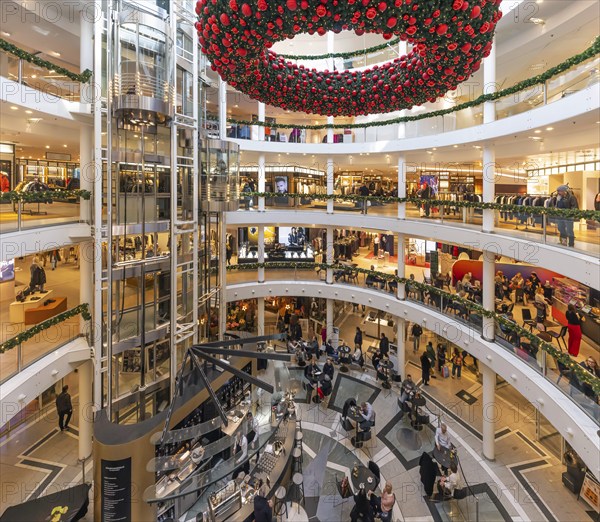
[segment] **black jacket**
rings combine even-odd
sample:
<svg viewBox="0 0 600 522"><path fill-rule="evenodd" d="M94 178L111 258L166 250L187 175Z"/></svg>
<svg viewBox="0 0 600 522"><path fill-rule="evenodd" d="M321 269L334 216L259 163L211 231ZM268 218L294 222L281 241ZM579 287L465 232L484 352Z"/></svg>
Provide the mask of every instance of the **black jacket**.
<svg viewBox="0 0 600 522"><path fill-rule="evenodd" d="M389 352L389 340L387 337L383 337L380 341L380 347L379 345L380 351L382 356L387 356Z"/></svg>
<svg viewBox="0 0 600 522"><path fill-rule="evenodd" d="M415 323L412 327L411 332L412 335L418 337L421 335L422 335L422 330L421 326Z"/></svg>
<svg viewBox="0 0 600 522"><path fill-rule="evenodd" d="M255 522L272 522L273 518L272 509L269 505L267 499L261 496L257 495L254 498L254 518Z"/></svg>
<svg viewBox="0 0 600 522"><path fill-rule="evenodd" d="M332 378L333 380L334 370L333 364L324 364L323 369L324 374L329 376L331 380Z"/></svg>
<svg viewBox="0 0 600 522"><path fill-rule="evenodd" d="M330 395L332 391L332 385L331 381L325 380L324 380L321 385L321 389L324 396L326 397Z"/></svg>
<svg viewBox="0 0 600 522"><path fill-rule="evenodd" d="M423 353L420 358L422 371L425 372L429 372L431 368L431 361L427 353Z"/></svg>
<svg viewBox="0 0 600 522"><path fill-rule="evenodd" d="M67 391L58 395L56 399L56 406L58 413L66 413L72 411L72 406L70 394Z"/></svg>

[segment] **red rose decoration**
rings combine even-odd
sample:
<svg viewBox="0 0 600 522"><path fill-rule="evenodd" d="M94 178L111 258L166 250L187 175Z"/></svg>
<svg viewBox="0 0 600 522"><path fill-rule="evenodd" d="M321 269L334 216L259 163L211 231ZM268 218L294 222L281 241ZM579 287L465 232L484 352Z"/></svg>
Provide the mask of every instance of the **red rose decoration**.
<svg viewBox="0 0 600 522"><path fill-rule="evenodd" d="M250 97L271 105L291 110L335 116L353 116L371 113L396 111L438 99L474 73L491 50L494 29L501 17L498 0L322 0L311 2L307 0L241 0L201 0L195 5L199 20L195 26L202 49L210 61L211 67L229 84ZM309 66L297 65L269 50L274 44L304 32L323 35L328 31L352 30L357 34L376 33L388 39L395 36L414 45L407 55L364 71L318 71Z"/></svg>

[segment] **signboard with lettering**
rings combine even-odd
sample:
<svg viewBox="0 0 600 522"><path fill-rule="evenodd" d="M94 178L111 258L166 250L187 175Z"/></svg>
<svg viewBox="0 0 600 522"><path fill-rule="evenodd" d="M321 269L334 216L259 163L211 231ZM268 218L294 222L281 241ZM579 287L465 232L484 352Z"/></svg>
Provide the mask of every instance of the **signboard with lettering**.
<svg viewBox="0 0 600 522"><path fill-rule="evenodd" d="M600 484L594 477L591 473L587 472L584 479L582 487L580 493L580 498L582 498L593 508L596 513L600 513Z"/></svg>
<svg viewBox="0 0 600 522"><path fill-rule="evenodd" d="M131 522L131 458L112 461L101 459L101 516L103 522Z"/></svg>

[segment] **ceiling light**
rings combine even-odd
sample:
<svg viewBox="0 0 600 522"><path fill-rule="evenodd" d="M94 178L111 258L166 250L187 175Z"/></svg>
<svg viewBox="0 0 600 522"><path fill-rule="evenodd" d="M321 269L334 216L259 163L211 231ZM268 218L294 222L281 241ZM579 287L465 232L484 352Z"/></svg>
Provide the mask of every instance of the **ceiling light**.
<svg viewBox="0 0 600 522"><path fill-rule="evenodd" d="M50 146L48 145L45 146L46 149L50 149Z"/></svg>
<svg viewBox="0 0 600 522"><path fill-rule="evenodd" d="M551 131L555 129L552 127L548 127L547 126L546 131Z"/></svg>
<svg viewBox="0 0 600 522"><path fill-rule="evenodd" d="M62 53L54 51L50 51L50 55L51 54L56 57L60 57Z"/></svg>
<svg viewBox="0 0 600 522"><path fill-rule="evenodd" d="M18 110L18 107L16 106L11 106L10 109L13 110Z"/></svg>
<svg viewBox="0 0 600 522"><path fill-rule="evenodd" d="M33 114L33 111L29 110L24 111L27 113L25 114Z"/></svg>
<svg viewBox="0 0 600 522"><path fill-rule="evenodd" d="M36 79L37 77L37 75L36 74L32 74L31 77L32 79Z"/></svg>
<svg viewBox="0 0 600 522"><path fill-rule="evenodd" d="M458 148L458 145L454 145L453 148Z"/></svg>
<svg viewBox="0 0 600 522"><path fill-rule="evenodd" d="M11 33L5 31L1 31L2 36L9 37L11 36Z"/></svg>
<svg viewBox="0 0 600 522"><path fill-rule="evenodd" d="M66 148L69 146L66 144L64 144L63 147Z"/></svg>
<svg viewBox="0 0 600 522"><path fill-rule="evenodd" d="M538 129L534 131L537 135L538 134L542 132L540 129Z"/></svg>
<svg viewBox="0 0 600 522"><path fill-rule="evenodd" d="M530 18L530 21L535 24L538 25L544 25L545 23L545 21L543 19L539 18Z"/></svg>

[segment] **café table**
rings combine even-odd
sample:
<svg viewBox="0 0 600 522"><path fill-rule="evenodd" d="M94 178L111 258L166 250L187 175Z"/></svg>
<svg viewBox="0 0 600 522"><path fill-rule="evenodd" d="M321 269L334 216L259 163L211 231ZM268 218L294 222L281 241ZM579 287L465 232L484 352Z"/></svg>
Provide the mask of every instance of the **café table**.
<svg viewBox="0 0 600 522"><path fill-rule="evenodd" d="M444 468L449 469L452 463L456 461L455 453L449 449L442 446L440 450L435 446L432 453L433 458Z"/></svg>
<svg viewBox="0 0 600 522"><path fill-rule="evenodd" d="M338 354L340 365L339 371L346 374L349 370L347 366L351 361L351 349L348 345L343 345L338 347Z"/></svg>
<svg viewBox="0 0 600 522"><path fill-rule="evenodd" d="M391 389L390 377L390 373L393 368L393 362L388 359L381 359L378 365L378 370L384 378L382 382L382 388L387 389Z"/></svg>
<svg viewBox="0 0 600 522"><path fill-rule="evenodd" d="M374 473L367 467L363 465L358 465L356 471L356 477L354 471L354 467L351 471L351 481L354 491L357 492L363 485L365 492L374 491L377 486L377 479Z"/></svg>
<svg viewBox="0 0 600 522"><path fill-rule="evenodd" d="M312 379L310 379L311 386L312 385L318 387L323 381L325 377L325 373L323 371L319 371L314 374ZM313 398L312 397L312 402L316 403L320 403L321 401L317 392ZM316 388L312 388L315 389L316 391Z"/></svg>

